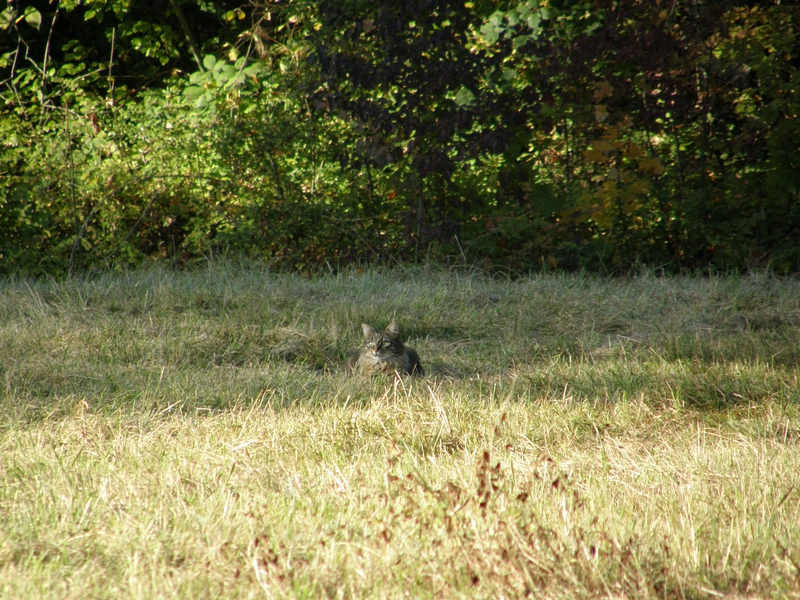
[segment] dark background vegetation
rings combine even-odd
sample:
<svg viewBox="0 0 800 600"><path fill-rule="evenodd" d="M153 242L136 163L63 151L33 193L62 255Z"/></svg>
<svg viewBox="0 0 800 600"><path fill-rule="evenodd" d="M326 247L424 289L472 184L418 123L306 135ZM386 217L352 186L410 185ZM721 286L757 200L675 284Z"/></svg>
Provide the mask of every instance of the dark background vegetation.
<svg viewBox="0 0 800 600"><path fill-rule="evenodd" d="M254 0L249 4L195 0L45 0L0 4L0 273L57 274L165 260L181 265L220 254L264 260L281 269L311 270L373 261L463 260L514 269L586 269L619 274L640 265L671 271L771 269L778 273L800 272L800 9L793 3L723 0L526 0L521 2L425 0Z"/></svg>

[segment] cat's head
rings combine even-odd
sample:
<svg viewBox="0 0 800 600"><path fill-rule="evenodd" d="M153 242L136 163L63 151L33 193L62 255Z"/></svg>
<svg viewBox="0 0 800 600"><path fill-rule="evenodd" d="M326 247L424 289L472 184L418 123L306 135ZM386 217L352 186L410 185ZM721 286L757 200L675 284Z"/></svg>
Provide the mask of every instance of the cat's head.
<svg viewBox="0 0 800 600"><path fill-rule="evenodd" d="M394 356L402 353L404 347L400 338L399 326L393 321L385 330L381 331L374 328L367 324L362 324L365 341L363 348L368 353L379 359L381 358Z"/></svg>

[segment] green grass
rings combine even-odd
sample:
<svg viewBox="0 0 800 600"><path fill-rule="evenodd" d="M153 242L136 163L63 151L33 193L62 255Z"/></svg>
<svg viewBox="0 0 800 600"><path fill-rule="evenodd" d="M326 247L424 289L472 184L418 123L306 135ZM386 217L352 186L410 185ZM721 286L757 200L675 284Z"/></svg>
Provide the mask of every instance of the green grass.
<svg viewBox="0 0 800 600"><path fill-rule="evenodd" d="M467 271L426 269L373 270L309 279L219 264L201 272L177 273L157 269L61 282L12 279L0 282L0 598L512 597L561 598L800 598L800 281L759 275L743 277L607 279L547 274L508 282ZM395 317L431 375L423 379L345 378L344 359L360 343L361 321L383 327Z"/></svg>

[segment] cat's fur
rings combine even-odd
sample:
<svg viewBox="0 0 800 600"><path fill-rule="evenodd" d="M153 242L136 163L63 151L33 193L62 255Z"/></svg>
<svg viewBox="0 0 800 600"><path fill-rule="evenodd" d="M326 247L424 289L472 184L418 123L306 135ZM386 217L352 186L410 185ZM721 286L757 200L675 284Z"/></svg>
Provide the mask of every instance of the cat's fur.
<svg viewBox="0 0 800 600"><path fill-rule="evenodd" d="M366 324L362 324L365 341L359 351L348 358L346 369L347 374L359 373L365 375L373 375L377 373L424 376L424 371L417 353L412 349L405 346L400 339L399 328L396 322L392 322L384 331L379 331Z"/></svg>

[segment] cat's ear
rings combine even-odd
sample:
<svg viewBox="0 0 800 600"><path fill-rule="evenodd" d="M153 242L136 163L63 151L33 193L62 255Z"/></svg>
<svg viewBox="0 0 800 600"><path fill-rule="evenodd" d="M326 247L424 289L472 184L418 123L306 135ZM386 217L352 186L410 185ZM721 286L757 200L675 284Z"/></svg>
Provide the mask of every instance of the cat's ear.
<svg viewBox="0 0 800 600"><path fill-rule="evenodd" d="M362 328L364 335L365 338L370 338L375 333L375 329L369 325L364 323L362 323Z"/></svg>
<svg viewBox="0 0 800 600"><path fill-rule="evenodd" d="M389 334L394 337L398 337L400 332L399 327L395 321L394 321L386 328L385 332Z"/></svg>

